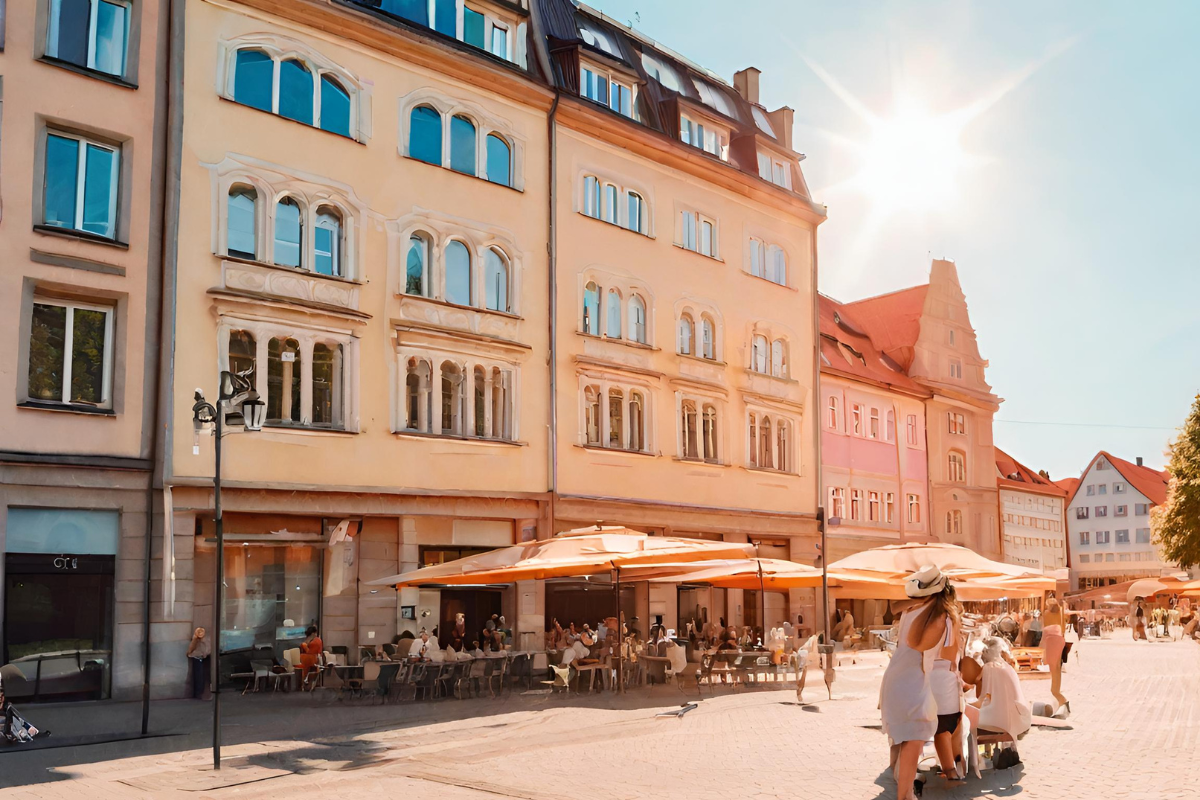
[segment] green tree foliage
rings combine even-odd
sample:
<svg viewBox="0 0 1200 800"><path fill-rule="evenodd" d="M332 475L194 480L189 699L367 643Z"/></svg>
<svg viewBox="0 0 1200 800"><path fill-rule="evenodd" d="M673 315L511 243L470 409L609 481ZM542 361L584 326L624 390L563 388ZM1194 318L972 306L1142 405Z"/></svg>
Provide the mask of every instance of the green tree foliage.
<svg viewBox="0 0 1200 800"><path fill-rule="evenodd" d="M1165 560L1177 563L1184 569L1200 564L1200 395L1197 395L1187 419L1174 442L1169 447L1170 459L1168 469L1172 476L1166 503L1153 511L1152 522L1155 541L1161 548Z"/></svg>

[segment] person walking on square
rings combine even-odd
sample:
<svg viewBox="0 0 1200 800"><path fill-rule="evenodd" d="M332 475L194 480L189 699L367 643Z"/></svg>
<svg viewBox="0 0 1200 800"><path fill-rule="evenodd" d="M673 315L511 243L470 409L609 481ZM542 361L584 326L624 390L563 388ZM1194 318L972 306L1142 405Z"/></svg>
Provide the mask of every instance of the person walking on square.
<svg viewBox="0 0 1200 800"><path fill-rule="evenodd" d="M1066 613L1057 600L1055 593L1051 592L1048 597L1044 617L1042 638L1043 660L1049 667L1051 675L1051 692L1061 708L1065 708L1069 712L1070 708L1069 703L1061 691L1063 655L1066 648L1066 641L1064 633L1067 623Z"/></svg>
<svg viewBox="0 0 1200 800"><path fill-rule="evenodd" d="M209 676L209 669L211 650L211 642L206 636L206 630L202 627L197 627L186 654L191 667L191 681L192 697L196 699L205 699Z"/></svg>
<svg viewBox="0 0 1200 800"><path fill-rule="evenodd" d="M948 625L953 625L951 615L955 607L948 580L934 565L927 565L909 577L904 587L911 601L903 604L895 652L883 676L880 693L880 706L883 731L889 738L893 773L897 783L897 800L911 800L921 784L916 781L919 758L925 742L932 739L937 729L937 706L930 685L929 674Z"/></svg>

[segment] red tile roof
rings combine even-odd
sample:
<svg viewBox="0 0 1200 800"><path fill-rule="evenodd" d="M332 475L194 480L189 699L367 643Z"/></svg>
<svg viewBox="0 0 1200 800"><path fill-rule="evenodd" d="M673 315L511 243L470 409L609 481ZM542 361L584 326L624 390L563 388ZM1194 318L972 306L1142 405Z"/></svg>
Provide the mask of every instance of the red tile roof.
<svg viewBox="0 0 1200 800"><path fill-rule="evenodd" d="M1075 493L1081 481L1080 478L1068 477L1053 482L1065 491L1068 498L1068 504Z"/></svg>
<svg viewBox="0 0 1200 800"><path fill-rule="evenodd" d="M848 304L843 304L824 295L819 295L819 317L821 336L822 371L839 374L884 385L927 398L930 393L910 378L900 366L883 355L853 312L847 310ZM839 345L843 345L853 352L848 352Z"/></svg>
<svg viewBox="0 0 1200 800"><path fill-rule="evenodd" d="M1138 491L1147 497L1153 504L1158 505L1165 504L1170 477L1168 471L1160 471L1116 457L1104 451L1099 454L1105 456L1115 469Z"/></svg>
<svg viewBox="0 0 1200 800"><path fill-rule="evenodd" d="M1067 491L1061 486L1043 477L1022 464L999 448L994 448L996 465L1000 475L997 482L999 486L1061 497L1066 497Z"/></svg>
<svg viewBox="0 0 1200 800"><path fill-rule="evenodd" d="M923 312L929 284L918 286L849 303L844 306L866 327L866 331L881 351L893 358L907 370L912 364L915 346L920 334L920 319Z"/></svg>

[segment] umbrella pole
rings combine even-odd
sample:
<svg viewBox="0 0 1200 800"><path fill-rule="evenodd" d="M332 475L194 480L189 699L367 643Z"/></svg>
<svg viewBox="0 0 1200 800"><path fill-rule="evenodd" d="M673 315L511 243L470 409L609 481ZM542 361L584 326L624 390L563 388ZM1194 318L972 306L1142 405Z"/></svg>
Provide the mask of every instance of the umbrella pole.
<svg viewBox="0 0 1200 800"><path fill-rule="evenodd" d="M823 667L823 672L829 698L832 699L832 685L834 680L833 663L833 656L834 646L830 639L831 635L829 625L828 558L827 533L824 508L819 506L817 512L817 519L821 541L822 583L822 610L824 634L824 639L820 651L825 657Z"/></svg>
<svg viewBox="0 0 1200 800"><path fill-rule="evenodd" d="M623 670L623 623L621 615L620 598L620 571L614 564L613 572L615 615L617 622L616 634L617 638L616 659L616 679L619 692L624 693Z"/></svg>
<svg viewBox="0 0 1200 800"><path fill-rule="evenodd" d="M766 631L767 629L765 617L765 589L763 573L760 559L756 559L758 576L760 584L760 626L763 631L763 636L762 643L766 645Z"/></svg>

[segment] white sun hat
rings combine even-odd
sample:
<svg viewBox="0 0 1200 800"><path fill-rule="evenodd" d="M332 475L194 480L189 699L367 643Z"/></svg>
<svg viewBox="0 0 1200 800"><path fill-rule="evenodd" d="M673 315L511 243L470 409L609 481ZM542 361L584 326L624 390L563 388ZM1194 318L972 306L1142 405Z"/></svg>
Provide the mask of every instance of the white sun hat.
<svg viewBox="0 0 1200 800"><path fill-rule="evenodd" d="M947 577L933 564L928 564L912 574L906 581L905 588L907 596L911 598L918 598L927 597L941 592L945 587L948 581Z"/></svg>

